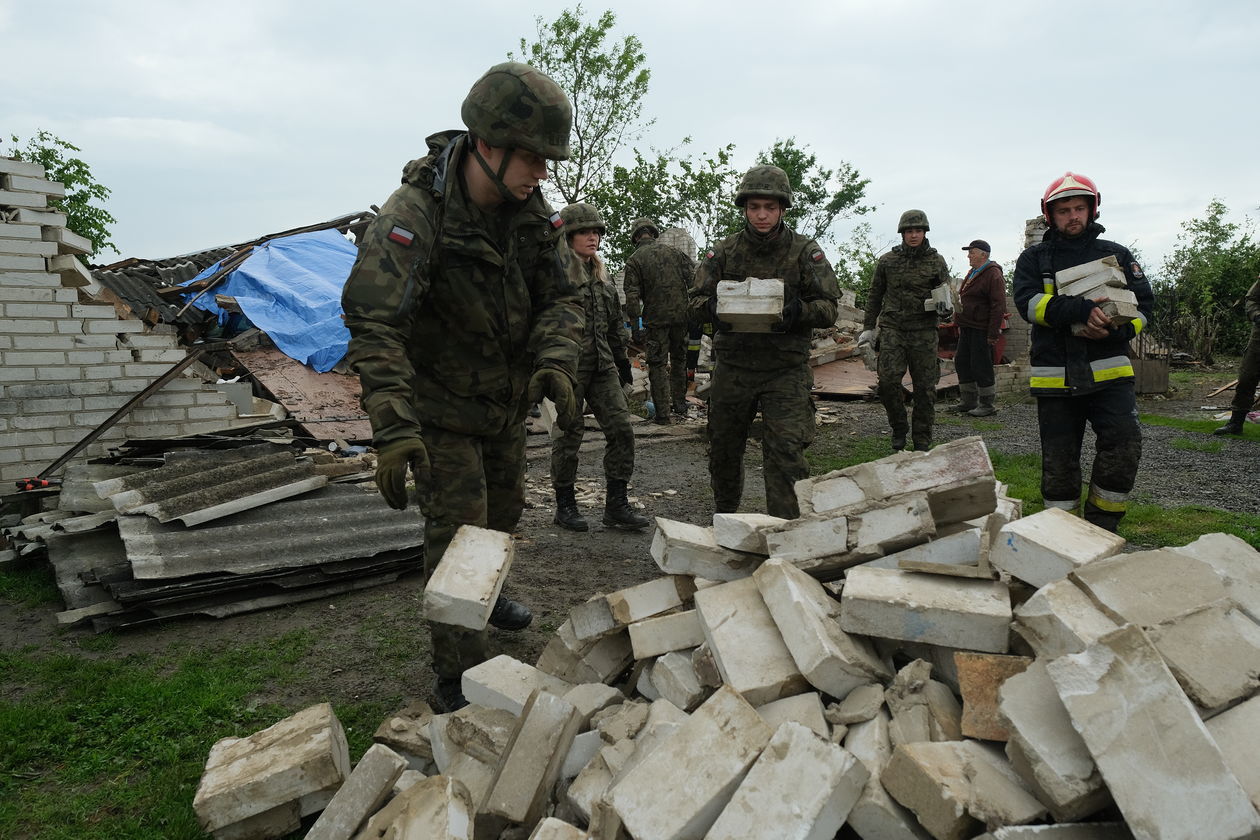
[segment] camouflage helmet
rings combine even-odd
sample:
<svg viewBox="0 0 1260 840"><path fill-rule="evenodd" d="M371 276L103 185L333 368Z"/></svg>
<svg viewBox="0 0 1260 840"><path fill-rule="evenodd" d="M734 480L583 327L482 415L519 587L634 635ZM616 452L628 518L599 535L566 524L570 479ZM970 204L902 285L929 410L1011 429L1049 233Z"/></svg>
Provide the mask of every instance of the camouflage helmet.
<svg viewBox="0 0 1260 840"><path fill-rule="evenodd" d="M659 226L652 218L646 217L637 218L632 224L631 229L630 239L632 243L637 241L640 233L645 230L649 230L654 238L659 238L660 232Z"/></svg>
<svg viewBox="0 0 1260 840"><path fill-rule="evenodd" d="M469 131L493 147L526 149L550 160L565 160L569 158L569 136L572 124L572 108L566 95L551 78L531 66L517 62L505 62L491 67L472 87L461 106L461 117Z"/></svg>
<svg viewBox="0 0 1260 840"><path fill-rule="evenodd" d="M930 228L927 217L924 211L916 209L911 209L902 213L898 225L897 232L902 233L906 230L912 228L923 229L926 233Z"/></svg>
<svg viewBox="0 0 1260 840"><path fill-rule="evenodd" d="M582 230L595 229L602 237L607 230L604 220L597 209L589 203L579 202L567 206L559 212L564 224L566 236Z"/></svg>
<svg viewBox="0 0 1260 840"><path fill-rule="evenodd" d="M773 165L759 165L751 168L744 176L740 183L735 199L736 206L744 207L748 199L754 197L768 197L778 199L785 208L792 206L792 190L787 174L783 169Z"/></svg>

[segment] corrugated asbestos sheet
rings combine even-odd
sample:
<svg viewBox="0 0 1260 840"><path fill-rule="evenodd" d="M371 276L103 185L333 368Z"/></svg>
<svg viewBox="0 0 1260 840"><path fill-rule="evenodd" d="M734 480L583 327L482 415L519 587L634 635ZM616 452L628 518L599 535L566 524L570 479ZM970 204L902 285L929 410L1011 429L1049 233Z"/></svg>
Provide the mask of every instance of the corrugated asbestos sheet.
<svg viewBox="0 0 1260 840"><path fill-rule="evenodd" d="M119 517L119 528L136 579L168 578L218 572L244 574L272 569L311 566L344 559L371 557L390 550L417 549L423 542L423 518L417 510L396 511L386 505L378 494L351 486L332 485L298 499L282 501L193 528L160 524L147 517L131 516Z"/></svg>
<svg viewBox="0 0 1260 840"><path fill-rule="evenodd" d="M224 451L199 452L197 457L177 459L166 466L96 483L94 487L102 498L108 497L116 511L127 514L145 514L164 522L179 520L190 526L231 515L241 511L312 491L327 484L327 477L316 474L313 464L306 460L299 461L292 450L265 444Z"/></svg>
<svg viewBox="0 0 1260 840"><path fill-rule="evenodd" d="M177 285L190 280L206 268L233 253L232 248L221 248L190 256L158 261L129 260L108 269L95 269L92 276L102 285L123 300L138 316L151 323L157 322L187 326L198 325L207 319L205 313L191 308L179 315L184 305L183 298L165 299L155 291L161 287Z"/></svg>

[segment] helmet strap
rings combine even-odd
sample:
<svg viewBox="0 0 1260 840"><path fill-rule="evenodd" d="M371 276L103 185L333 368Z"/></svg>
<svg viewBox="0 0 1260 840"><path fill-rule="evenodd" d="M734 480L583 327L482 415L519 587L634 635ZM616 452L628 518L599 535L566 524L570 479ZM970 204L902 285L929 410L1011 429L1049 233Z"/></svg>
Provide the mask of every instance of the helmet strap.
<svg viewBox="0 0 1260 840"><path fill-rule="evenodd" d="M478 138L470 134L470 146L472 154L486 175L494 185L500 195L506 202L519 203L520 201L506 186L503 180L504 175L510 162L514 150L510 148L505 149L504 156L497 173L492 170L488 163L479 151L477 143Z"/></svg>

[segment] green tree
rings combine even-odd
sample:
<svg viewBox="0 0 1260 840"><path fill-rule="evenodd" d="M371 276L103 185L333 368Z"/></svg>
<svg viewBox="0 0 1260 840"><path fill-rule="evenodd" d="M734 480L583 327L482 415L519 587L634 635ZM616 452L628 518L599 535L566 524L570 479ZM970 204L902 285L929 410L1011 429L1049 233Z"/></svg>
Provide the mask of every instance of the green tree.
<svg viewBox="0 0 1260 840"><path fill-rule="evenodd" d="M875 210L873 206L863 204L869 182L848 162L841 161L834 170L820 165L815 154L806 147L799 146L793 136L785 140L776 140L771 148L760 153L756 161L761 164L772 164L784 170L793 186L793 205L785 215L785 222L795 230L818 241L825 246L833 244L832 225L837 220L865 214Z"/></svg>
<svg viewBox="0 0 1260 840"><path fill-rule="evenodd" d="M871 224L864 221L855 227L848 240L839 243L836 248L833 264L840 286L854 291L857 299L856 306L864 309L868 296L875 266L882 248L873 241Z"/></svg>
<svg viewBox="0 0 1260 840"><path fill-rule="evenodd" d="M111 238L111 227L118 221L102 206L111 194L111 190L98 182L94 177L88 164L74 155L82 149L41 128L22 148L18 135L10 135L11 147L6 156L38 164L44 167L47 179L64 185L66 194L63 198L49 198L50 210L66 214L68 229L90 240L93 244L92 257L107 249L119 253Z"/></svg>
<svg viewBox="0 0 1260 840"><path fill-rule="evenodd" d="M1227 221L1229 209L1217 199L1212 199L1203 217L1183 222L1176 248L1166 258L1155 282L1156 302L1155 334L1174 347L1185 350L1210 365L1217 350L1240 353L1249 335L1249 325L1241 314L1241 301L1260 269L1260 246L1253 238L1253 223L1248 219L1241 224Z"/></svg>
<svg viewBox="0 0 1260 840"><path fill-rule="evenodd" d="M570 10L566 9L550 24L536 17L536 41L519 40L520 57L509 53L509 58L524 61L548 74L568 95L573 107L572 155L568 161L553 162L549 189L559 194L564 204L583 201L613 177L615 155L624 146L638 140L653 121L642 119L643 100L647 92L650 76L641 42L634 34L609 43L616 16L612 11L604 11L594 23L586 22L581 4Z"/></svg>

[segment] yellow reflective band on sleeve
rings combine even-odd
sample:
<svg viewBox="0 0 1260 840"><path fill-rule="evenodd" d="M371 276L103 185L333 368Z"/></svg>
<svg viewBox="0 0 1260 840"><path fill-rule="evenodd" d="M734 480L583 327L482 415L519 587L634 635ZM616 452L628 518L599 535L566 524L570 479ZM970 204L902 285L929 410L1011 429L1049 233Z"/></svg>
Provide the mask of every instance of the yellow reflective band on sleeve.
<svg viewBox="0 0 1260 840"><path fill-rule="evenodd" d="M1045 319L1045 312L1049 302L1053 296L1052 294L1042 294L1033 297L1028 304L1028 318L1030 322L1044 326L1049 326Z"/></svg>
<svg viewBox="0 0 1260 840"><path fill-rule="evenodd" d="M1131 323L1134 329L1135 335L1140 334L1146 325L1146 320L1145 316L1139 315Z"/></svg>
<svg viewBox="0 0 1260 840"><path fill-rule="evenodd" d="M1052 280L1048 280L1043 283L1043 292L1046 294L1054 294L1055 290L1054 282Z"/></svg>
<svg viewBox="0 0 1260 840"><path fill-rule="evenodd" d="M1053 389L1051 388L1066 389L1066 367L1036 366L1031 369L1029 382L1030 388Z"/></svg>
<svg viewBox="0 0 1260 840"><path fill-rule="evenodd" d="M1126 356L1116 356L1092 361L1091 365L1094 383L1113 380L1125 377L1133 377L1134 373L1130 359Z"/></svg>

